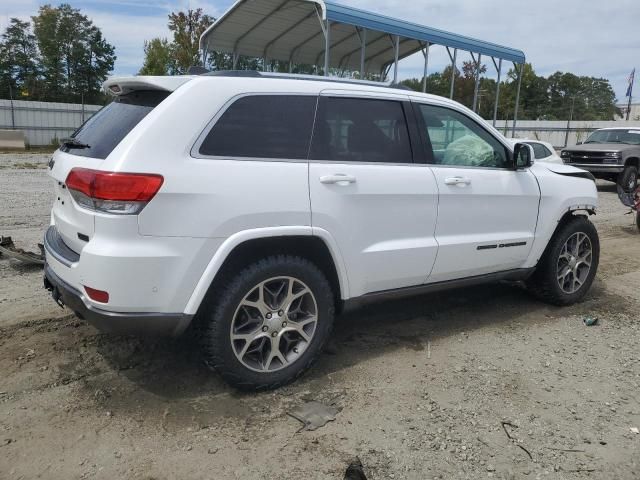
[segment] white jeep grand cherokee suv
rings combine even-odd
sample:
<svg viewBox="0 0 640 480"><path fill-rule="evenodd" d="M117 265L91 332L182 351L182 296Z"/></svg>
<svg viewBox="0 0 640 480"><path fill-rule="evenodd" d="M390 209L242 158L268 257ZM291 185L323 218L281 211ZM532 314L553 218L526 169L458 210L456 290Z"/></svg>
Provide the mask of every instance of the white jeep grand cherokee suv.
<svg viewBox="0 0 640 480"><path fill-rule="evenodd" d="M580 300L590 288L598 267L599 243L597 232L586 216L597 208L597 191L591 174L565 165L533 163L529 145L513 145L469 109L444 98L367 83L248 72L225 72L196 76L111 78L104 86L116 99L92 117L54 154L49 166L56 185L51 222L45 236L46 257L45 284L57 301L106 332L180 334L193 322L207 364L215 369L230 383L242 389L274 388L295 379L313 363L330 334L335 312L364 301L501 280L524 281L534 293L553 304L566 305Z"/></svg>

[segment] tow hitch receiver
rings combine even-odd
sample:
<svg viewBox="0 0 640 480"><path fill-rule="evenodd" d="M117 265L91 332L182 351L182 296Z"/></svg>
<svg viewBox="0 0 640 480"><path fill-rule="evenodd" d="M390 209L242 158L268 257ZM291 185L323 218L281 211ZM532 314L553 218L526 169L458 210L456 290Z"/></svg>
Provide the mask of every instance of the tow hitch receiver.
<svg viewBox="0 0 640 480"><path fill-rule="evenodd" d="M59 292L58 288L51 284L49 280L45 275L44 277L44 288L52 293L51 294L51 295L55 302L62 308L64 308L64 304L61 298L60 292Z"/></svg>

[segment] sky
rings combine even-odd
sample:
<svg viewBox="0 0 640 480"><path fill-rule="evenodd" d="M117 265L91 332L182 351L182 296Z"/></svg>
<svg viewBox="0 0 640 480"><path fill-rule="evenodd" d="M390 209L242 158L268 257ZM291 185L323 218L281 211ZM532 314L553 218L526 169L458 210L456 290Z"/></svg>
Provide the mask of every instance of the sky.
<svg viewBox="0 0 640 480"><path fill-rule="evenodd" d="M640 99L640 0L479 0L337 0L341 3L523 50L538 75L546 76L557 71L569 71L575 74L606 78L610 80L619 102L624 102L630 72L635 66L639 70L635 84L636 98ZM117 58L113 74L135 74L142 65L144 41L156 37L170 37L167 25L167 16L171 11L200 8L213 17L220 16L233 2L229 0L67 0L73 7L81 9L103 32L107 40L116 47ZM57 5L58 1L20 0L0 0L0 31L4 31L10 17L17 17L27 20L36 13L40 5L47 3ZM418 54L401 61L399 67L400 79L422 76L422 56ZM441 70L449 61L444 47L433 47L430 54L430 73ZM496 75L489 62L487 75ZM468 58L463 54L459 54L460 62Z"/></svg>

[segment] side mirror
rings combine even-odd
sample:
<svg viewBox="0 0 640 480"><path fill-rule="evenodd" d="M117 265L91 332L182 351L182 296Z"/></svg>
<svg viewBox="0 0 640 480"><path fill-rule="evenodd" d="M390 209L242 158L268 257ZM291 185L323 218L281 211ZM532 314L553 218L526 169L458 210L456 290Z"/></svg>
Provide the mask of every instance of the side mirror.
<svg viewBox="0 0 640 480"><path fill-rule="evenodd" d="M533 148L529 145L524 143L517 143L514 147L514 167L516 170L530 167L533 164L534 154Z"/></svg>

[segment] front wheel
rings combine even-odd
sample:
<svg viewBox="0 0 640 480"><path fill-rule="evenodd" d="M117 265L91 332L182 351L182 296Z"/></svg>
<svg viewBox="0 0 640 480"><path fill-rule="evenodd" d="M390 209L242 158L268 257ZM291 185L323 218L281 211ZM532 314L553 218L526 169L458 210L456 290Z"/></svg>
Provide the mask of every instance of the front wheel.
<svg viewBox="0 0 640 480"><path fill-rule="evenodd" d="M634 166L630 165L625 167L624 171L619 175L617 183L627 193L635 191L637 187L638 183L638 169Z"/></svg>
<svg viewBox="0 0 640 480"><path fill-rule="evenodd" d="M331 332L334 314L333 296L329 283L324 275L314 264L303 258L291 256L280 255L265 258L241 270L213 297L203 313L201 335L200 339L205 362L210 367L216 370L230 384L242 390L263 390L276 388L294 380L307 370L319 355Z"/></svg>
<svg viewBox="0 0 640 480"><path fill-rule="evenodd" d="M584 216L574 216L558 229L550 241L534 273L527 283L529 290L539 298L549 303L557 305L570 305L580 300L588 291L595 277L599 261L600 245L597 231L592 223Z"/></svg>

